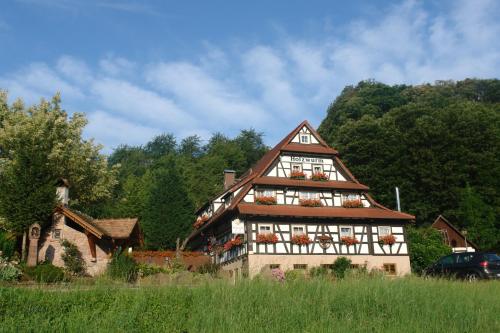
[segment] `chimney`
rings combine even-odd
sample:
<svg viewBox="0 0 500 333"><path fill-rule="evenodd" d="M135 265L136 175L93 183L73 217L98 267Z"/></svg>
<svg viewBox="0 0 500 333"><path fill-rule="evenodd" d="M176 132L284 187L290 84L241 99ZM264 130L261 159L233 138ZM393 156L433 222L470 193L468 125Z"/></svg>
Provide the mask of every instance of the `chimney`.
<svg viewBox="0 0 500 333"><path fill-rule="evenodd" d="M65 179L60 179L57 183L57 187L56 191L59 202L65 206L68 206L69 200L69 184L67 180Z"/></svg>
<svg viewBox="0 0 500 333"><path fill-rule="evenodd" d="M224 190L226 190L230 187L235 183L235 171L233 170L226 170L228 169L224 170Z"/></svg>

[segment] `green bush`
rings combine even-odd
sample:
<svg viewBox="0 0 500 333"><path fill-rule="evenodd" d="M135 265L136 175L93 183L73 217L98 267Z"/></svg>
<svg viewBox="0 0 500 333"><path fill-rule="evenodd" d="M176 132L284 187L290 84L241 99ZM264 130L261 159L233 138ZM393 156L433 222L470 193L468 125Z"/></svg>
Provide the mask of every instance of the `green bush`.
<svg viewBox="0 0 500 333"><path fill-rule="evenodd" d="M61 257L64 262L65 267L68 272L73 275L78 276L82 276L86 275L86 265L81 253L76 245L66 240L62 240L62 245L64 249L64 252Z"/></svg>
<svg viewBox="0 0 500 333"><path fill-rule="evenodd" d="M164 268L159 266L144 264L138 264L138 273L140 277L145 277L161 273L167 273L167 269Z"/></svg>
<svg viewBox="0 0 500 333"><path fill-rule="evenodd" d="M290 282L298 280L302 280L306 278L307 271L302 269L292 269L294 270L289 270L285 272L285 280L288 282Z"/></svg>
<svg viewBox="0 0 500 333"><path fill-rule="evenodd" d="M407 230L408 237L411 268L414 273L421 274L423 270L443 256L450 254L452 251L450 247L444 244L442 236L439 231L431 227L421 228L409 227Z"/></svg>
<svg viewBox="0 0 500 333"><path fill-rule="evenodd" d="M328 276L330 272L329 271L326 267L319 266L317 267L312 267L309 272L309 275L314 278L321 278L326 277Z"/></svg>
<svg viewBox="0 0 500 333"><path fill-rule="evenodd" d="M0 281L15 281L19 279L19 278L22 274L21 270L13 263L8 261L7 259L3 258L0 255Z"/></svg>
<svg viewBox="0 0 500 333"><path fill-rule="evenodd" d="M344 278L346 273L351 267L351 260L345 257L340 257L335 260L335 261L332 266L332 270L334 275L338 278Z"/></svg>
<svg viewBox="0 0 500 333"><path fill-rule="evenodd" d="M212 263L207 263L198 267L196 271L199 273L204 274L209 274L213 276L217 275L220 269L220 266L216 264Z"/></svg>
<svg viewBox="0 0 500 333"><path fill-rule="evenodd" d="M138 277L139 271L139 267L133 258L121 252L117 251L113 257L112 261L108 265L107 272L110 277L114 279L117 279L132 283L136 281Z"/></svg>
<svg viewBox="0 0 500 333"><path fill-rule="evenodd" d="M12 235L7 232L0 230L0 252L2 252L3 257L9 259L13 257L15 253L16 245L16 241L15 236Z"/></svg>
<svg viewBox="0 0 500 333"><path fill-rule="evenodd" d="M67 280L63 269L59 267L52 265L51 263L45 262L33 267L24 267L23 271L26 277L37 282L42 283L55 283L65 281Z"/></svg>

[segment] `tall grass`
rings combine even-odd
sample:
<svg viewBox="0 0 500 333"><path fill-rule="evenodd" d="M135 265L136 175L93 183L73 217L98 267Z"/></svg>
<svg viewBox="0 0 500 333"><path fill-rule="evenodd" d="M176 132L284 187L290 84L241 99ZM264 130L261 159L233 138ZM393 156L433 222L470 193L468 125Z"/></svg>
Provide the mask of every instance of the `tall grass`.
<svg viewBox="0 0 500 333"><path fill-rule="evenodd" d="M63 288L34 288L0 287L0 330L12 332L26 331L53 332L69 331L128 332L154 331L159 332L404 332L500 332L500 282L469 284L457 281L433 280L427 281L415 278L388 280L373 278L369 279L350 279L333 282L320 280L300 281L281 284L262 281L243 281L234 285L222 281L218 281L192 286L131 287L112 285L97 285Z"/></svg>

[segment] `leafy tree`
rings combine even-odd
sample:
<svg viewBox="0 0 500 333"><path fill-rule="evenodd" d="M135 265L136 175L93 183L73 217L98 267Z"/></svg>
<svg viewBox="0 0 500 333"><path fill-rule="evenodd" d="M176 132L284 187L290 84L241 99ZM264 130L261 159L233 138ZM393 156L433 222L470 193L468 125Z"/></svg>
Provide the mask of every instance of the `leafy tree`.
<svg viewBox="0 0 500 333"><path fill-rule="evenodd" d="M6 102L7 96L4 92L0 97L0 118L2 122L0 126L0 213L5 219L4 225L8 230L19 233L25 231L30 224L37 222L44 225L50 222L50 217L56 204L55 188L58 179L65 178L71 183L72 204L89 205L110 196L113 187L116 183L114 169L108 169L106 158L98 152L102 148L91 141L82 140L82 131L87 122L83 115L76 113L69 118L66 112L60 108L60 95L55 95L51 102L42 100L39 104L26 108L19 100L9 107Z"/></svg>
<svg viewBox="0 0 500 333"><path fill-rule="evenodd" d="M144 234L146 247L153 249L171 249L176 247L176 239L187 236L193 222L194 217L193 213L194 207L188 195L183 181L177 168L174 156L166 156L160 162L156 169L152 171L153 184L147 200L142 220L142 227Z"/></svg>
<svg viewBox="0 0 500 333"><path fill-rule="evenodd" d="M411 265L413 272L419 274L426 268L443 256L451 254L451 248L444 243L442 234L437 230L431 227L420 228L412 227L408 227L407 232Z"/></svg>

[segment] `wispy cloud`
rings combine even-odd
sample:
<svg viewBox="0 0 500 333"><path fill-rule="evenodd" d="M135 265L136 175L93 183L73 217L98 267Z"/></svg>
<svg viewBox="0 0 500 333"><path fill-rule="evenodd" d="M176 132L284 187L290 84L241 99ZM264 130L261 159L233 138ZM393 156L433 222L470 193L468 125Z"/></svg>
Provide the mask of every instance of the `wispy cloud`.
<svg viewBox="0 0 500 333"><path fill-rule="evenodd" d="M199 134L206 138L213 132L222 131L231 135L244 128L253 127L267 134L266 140L270 144L275 142L297 123L306 118L318 125L328 105L346 85L370 78L391 84L400 83L417 84L439 80L500 76L500 44L497 40L500 33L500 3L494 0L454 1L447 12L430 13L417 1L406 1L393 6L384 11L375 19L358 20L346 26L325 30L324 34L313 40L306 40L292 36L280 37L273 43L215 45L205 42L205 51L191 58L174 61L162 60L152 63L134 62L124 57L109 55L97 60L97 66L93 66L78 58L65 55L53 63L34 63L0 76L0 86L9 89L12 97L22 97L33 103L41 96L50 97L55 91L61 91L65 102L88 112L90 123L86 133L106 145L108 150L120 143L136 144L145 142L154 135L163 132L172 132L179 136ZM341 36L331 33L339 30L347 32Z"/></svg>

